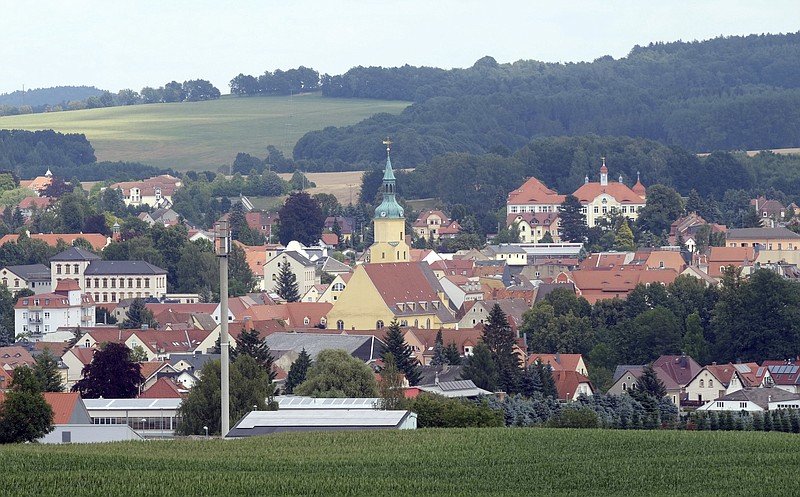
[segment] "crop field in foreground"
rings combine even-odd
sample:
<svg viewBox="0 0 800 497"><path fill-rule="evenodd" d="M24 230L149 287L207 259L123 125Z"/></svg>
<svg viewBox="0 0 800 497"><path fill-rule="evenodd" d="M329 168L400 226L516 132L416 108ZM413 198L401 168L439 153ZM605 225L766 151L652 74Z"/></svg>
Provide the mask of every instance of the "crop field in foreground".
<svg viewBox="0 0 800 497"><path fill-rule="evenodd" d="M83 133L94 147L98 161L132 161L180 170L216 170L222 165L230 165L238 152L245 152L262 159L267 156L266 147L271 144L282 150L290 158L295 144L306 132L332 126L351 125L379 112L399 113L410 103L367 99L325 98L318 94L301 94L290 97L225 97L212 101L141 105L0 117L0 128L29 130L50 129L66 133Z"/></svg>
<svg viewBox="0 0 800 497"><path fill-rule="evenodd" d="M410 496L433 495L566 495L590 496L687 495L796 495L797 468L800 457L798 435L781 433L739 432L633 431L499 428L284 434L232 441L194 440L51 446L37 445L7 446L0 448L0 487L6 495L132 496L137 495L280 495L369 495Z"/></svg>

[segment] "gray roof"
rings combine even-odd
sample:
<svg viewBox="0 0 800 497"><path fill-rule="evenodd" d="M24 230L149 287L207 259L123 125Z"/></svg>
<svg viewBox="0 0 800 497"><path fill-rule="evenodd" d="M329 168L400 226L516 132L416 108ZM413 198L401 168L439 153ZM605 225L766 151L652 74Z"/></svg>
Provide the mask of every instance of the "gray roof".
<svg viewBox="0 0 800 497"><path fill-rule="evenodd" d="M620 365L616 366L613 379L615 383L626 371L631 371L631 373L638 377L640 373L646 365Z"/></svg>
<svg viewBox="0 0 800 497"><path fill-rule="evenodd" d="M21 265L7 266L6 269L28 281L33 280L50 280L50 268L42 264L33 264L31 265Z"/></svg>
<svg viewBox="0 0 800 497"><path fill-rule="evenodd" d="M289 350L300 353L304 347L306 351L314 360L320 351L328 349L341 349L366 362L378 358L383 348L383 342L371 335L349 335L333 334L275 332L265 337L265 342L273 352Z"/></svg>
<svg viewBox="0 0 800 497"><path fill-rule="evenodd" d="M167 271L151 264L145 261L95 261L90 263L85 272L85 275L161 275L168 273Z"/></svg>
<svg viewBox="0 0 800 497"><path fill-rule="evenodd" d="M527 253L524 249L519 246L515 245L503 244L498 245L489 245L485 248L495 254L504 253L508 254L513 253L518 253L523 254Z"/></svg>
<svg viewBox="0 0 800 497"><path fill-rule="evenodd" d="M156 411L161 410L177 410L182 400L170 398L166 399L104 399L100 399L82 399L88 411L98 410L107 411L111 410L123 412L126 410L152 410Z"/></svg>
<svg viewBox="0 0 800 497"><path fill-rule="evenodd" d="M718 401L749 401L758 405L764 409L768 409L769 402L774 402L796 400L800 400L800 394L791 393L779 388L750 388L748 389L742 389L716 399Z"/></svg>
<svg viewBox="0 0 800 497"><path fill-rule="evenodd" d="M461 380L462 366L443 365L441 366L431 366L429 365L418 368L420 375L420 379L417 385L434 385L436 380L437 372L440 383L441 381L448 382Z"/></svg>
<svg viewBox="0 0 800 497"><path fill-rule="evenodd" d="M572 291L574 294L575 288L573 283L540 283L537 288L537 290L534 303L537 303L543 300L550 293L554 290L560 288L565 288Z"/></svg>
<svg viewBox="0 0 800 497"><path fill-rule="evenodd" d="M220 360L221 356L220 354L170 354L169 359L170 366L175 366L178 362L183 361L191 365L194 371L200 371L207 362L214 360Z"/></svg>
<svg viewBox="0 0 800 497"><path fill-rule="evenodd" d="M76 247L72 247L56 255L49 260L52 261L96 261L101 259L101 257L87 250Z"/></svg>
<svg viewBox="0 0 800 497"><path fill-rule="evenodd" d="M447 397L475 397L483 395L492 395L492 392L477 387L472 380L459 380L461 381L441 382L437 385L418 385L418 388L426 392L438 394Z"/></svg>
<svg viewBox="0 0 800 497"><path fill-rule="evenodd" d="M280 396L275 398L278 404L280 410L307 409L375 409L380 403L382 399L378 398L319 398L299 396Z"/></svg>
<svg viewBox="0 0 800 497"><path fill-rule="evenodd" d="M290 257L304 266L312 266L316 267L316 264L301 254L297 252L292 250L293 251L284 251L276 255L275 257L288 256Z"/></svg>
<svg viewBox="0 0 800 497"><path fill-rule="evenodd" d="M409 417L415 418L416 414L403 410L354 409L356 410L306 409L305 410L253 411L244 416L230 431L225 438L235 438L289 431L323 431L381 429L400 428Z"/></svg>
<svg viewBox="0 0 800 497"><path fill-rule="evenodd" d="M776 227L774 228L750 228L728 229L726 232L726 239L772 239L779 238L783 239L788 238L800 238L800 235L786 228L780 227Z"/></svg>
<svg viewBox="0 0 800 497"><path fill-rule="evenodd" d="M322 266L322 271L339 273L346 272L352 272L353 270L351 267L337 260L332 257L327 257L324 262Z"/></svg>

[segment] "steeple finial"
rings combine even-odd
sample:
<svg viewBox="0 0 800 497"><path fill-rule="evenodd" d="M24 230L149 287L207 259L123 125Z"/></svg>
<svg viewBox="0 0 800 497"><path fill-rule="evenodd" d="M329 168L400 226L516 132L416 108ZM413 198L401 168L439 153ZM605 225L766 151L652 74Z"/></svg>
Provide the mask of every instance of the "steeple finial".
<svg viewBox="0 0 800 497"><path fill-rule="evenodd" d="M392 142L393 141L390 141L388 137L382 142L386 147L387 157L388 160L390 155L390 150Z"/></svg>
<svg viewBox="0 0 800 497"><path fill-rule="evenodd" d="M640 173L641 172L637 171L637 182L641 181L640 180Z"/></svg>

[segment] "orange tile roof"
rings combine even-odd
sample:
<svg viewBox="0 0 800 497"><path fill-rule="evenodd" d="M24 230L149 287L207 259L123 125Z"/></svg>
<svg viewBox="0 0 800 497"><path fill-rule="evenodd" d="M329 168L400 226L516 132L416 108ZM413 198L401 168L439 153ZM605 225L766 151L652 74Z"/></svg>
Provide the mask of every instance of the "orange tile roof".
<svg viewBox="0 0 800 497"><path fill-rule="evenodd" d="M108 238L105 235L88 233L89 234L69 234L58 233L54 234L31 234L29 238L43 241L53 247L57 246L59 240L63 240L68 245L72 245L77 238L82 238L90 243L94 250L99 251L103 249L109 242ZM19 234L8 234L0 238L0 246L11 241L17 242Z"/></svg>
<svg viewBox="0 0 800 497"><path fill-rule="evenodd" d="M169 366L169 363L162 361L148 361L146 362L139 362L140 370L142 376L146 379L148 379L155 374L165 366Z"/></svg>
<svg viewBox="0 0 800 497"><path fill-rule="evenodd" d="M545 204L550 205L560 204L564 202L565 195L560 195L556 192L548 188L535 177L530 177L522 186L508 194L507 203L509 205Z"/></svg>
<svg viewBox="0 0 800 497"><path fill-rule="evenodd" d="M26 197L18 204L18 208L23 210L36 208L37 209L44 209L55 203L56 199L49 197Z"/></svg>
<svg viewBox="0 0 800 497"><path fill-rule="evenodd" d="M30 366L34 365L34 360L30 353L24 348L20 346L7 346L5 347L0 347L0 366L4 366L6 365L12 368L25 365Z"/></svg>
<svg viewBox="0 0 800 497"><path fill-rule="evenodd" d="M550 364L554 371L558 370L577 371L579 363L582 358L582 354L568 354L530 354L528 357L527 364L529 365L533 364L540 359L543 364Z"/></svg>
<svg viewBox="0 0 800 497"><path fill-rule="evenodd" d="M426 263L385 263L381 264L366 264L362 266L388 307L394 307L397 303L414 302L428 302L439 301L438 295L423 271L423 265L427 267Z"/></svg>
<svg viewBox="0 0 800 497"><path fill-rule="evenodd" d="M587 204L602 194L608 194L621 204L644 204L645 200L634 192L625 184L617 182L609 182L605 187L598 182L590 182L584 184L572 194L583 204Z"/></svg>
<svg viewBox="0 0 800 497"><path fill-rule="evenodd" d="M68 424L77 405L80 398L80 394L76 392L44 392L45 401L52 407L54 413L53 424L57 425L62 424Z"/></svg>

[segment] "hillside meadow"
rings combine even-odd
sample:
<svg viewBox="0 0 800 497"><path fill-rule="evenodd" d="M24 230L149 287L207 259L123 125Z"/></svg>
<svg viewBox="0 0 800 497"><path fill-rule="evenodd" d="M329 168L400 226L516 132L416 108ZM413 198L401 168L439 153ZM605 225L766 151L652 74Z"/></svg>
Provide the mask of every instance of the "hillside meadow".
<svg viewBox="0 0 800 497"><path fill-rule="evenodd" d="M66 133L83 133L94 147L98 161L132 161L180 170L216 170L222 165L230 165L239 151L265 158L267 145L273 144L290 157L295 143L307 132L328 127L354 124L376 113L399 113L407 106L407 102L322 97L317 93L280 97L240 97L228 96L212 101L140 105L0 117L0 128L31 130L50 129Z"/></svg>
<svg viewBox="0 0 800 497"><path fill-rule="evenodd" d="M796 467L800 459L797 434L750 432L625 431L497 428L283 434L240 440L184 440L60 446L22 445L1 447L0 488L13 495L102 495L106 496L167 495L177 490L183 495L374 495L411 496L436 495L574 495L587 496L678 495L793 495L796 491Z"/></svg>

